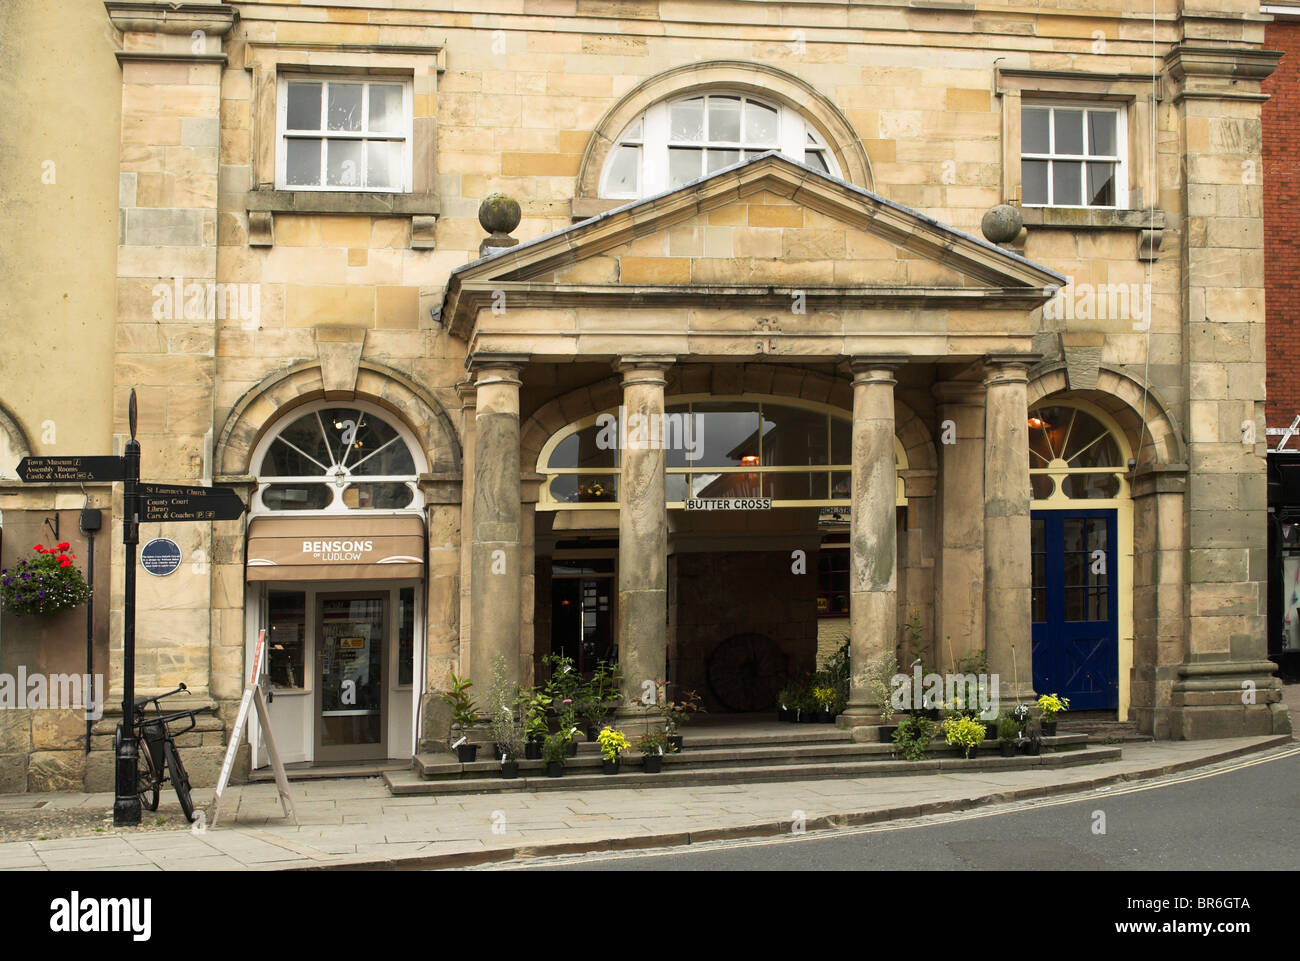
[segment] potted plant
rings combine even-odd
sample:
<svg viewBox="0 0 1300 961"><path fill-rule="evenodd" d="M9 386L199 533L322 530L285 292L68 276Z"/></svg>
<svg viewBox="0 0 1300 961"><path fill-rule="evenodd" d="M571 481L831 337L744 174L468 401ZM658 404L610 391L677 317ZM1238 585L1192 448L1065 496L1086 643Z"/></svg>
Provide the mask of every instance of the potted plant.
<svg viewBox="0 0 1300 961"><path fill-rule="evenodd" d="M542 689L535 688L525 691L521 691L518 703L518 710L521 716L526 740L524 750L524 759L537 760L541 758L542 743L549 732L547 716L553 699Z"/></svg>
<svg viewBox="0 0 1300 961"><path fill-rule="evenodd" d="M603 759L603 773L609 775L618 774L620 769L621 757L631 746L624 733L605 725L596 737Z"/></svg>
<svg viewBox="0 0 1300 961"><path fill-rule="evenodd" d="M946 743L957 748L958 756L973 760L977 754L978 746L984 739L986 728L976 720L962 714L957 714L946 719L943 726Z"/></svg>
<svg viewBox="0 0 1300 961"><path fill-rule="evenodd" d="M1068 699L1059 697L1055 693L1040 696L1037 703L1041 713L1042 732L1044 736L1055 736L1057 722L1056 718L1057 714L1068 710L1069 703Z"/></svg>
<svg viewBox="0 0 1300 961"><path fill-rule="evenodd" d="M795 709L789 706L792 700L790 687L787 685L778 692L777 699L778 708L777 717L778 721L783 722L792 722L795 718Z"/></svg>
<svg viewBox="0 0 1300 961"><path fill-rule="evenodd" d="M662 769L663 754L671 749L664 731L657 729L651 729L641 736L636 742L636 746L643 759L643 768L646 773L660 773Z"/></svg>
<svg viewBox="0 0 1300 961"><path fill-rule="evenodd" d="M68 553L71 544L63 541L51 549L37 543L32 549L39 557L20 559L13 568L0 570L0 608L11 614L50 616L74 609L89 601L91 592L80 570L72 562L77 555Z"/></svg>
<svg viewBox="0 0 1300 961"><path fill-rule="evenodd" d="M1016 753L1016 743L1020 735L1020 727L1015 717L1004 713L1000 715L997 724L997 732L1001 757L1014 757Z"/></svg>
<svg viewBox="0 0 1300 961"><path fill-rule="evenodd" d="M831 686L815 686L812 690L812 697L817 706L816 713L816 721L820 723L833 723L835 715L832 709L837 695L835 688Z"/></svg>
<svg viewBox="0 0 1300 961"><path fill-rule="evenodd" d="M452 708L452 727L460 730L463 740L467 740L477 719L477 707L468 692L473 683L467 678L458 678L452 671L451 676L451 688L440 696L441 700ZM457 756L460 763L469 763L475 761L478 745L474 743L461 743L456 746ZM452 729L448 730L448 744L452 744Z"/></svg>
<svg viewBox="0 0 1300 961"><path fill-rule="evenodd" d="M893 740L904 760L915 761L924 760L937 730L935 722L926 717L918 715L909 715L900 722L893 735Z"/></svg>
<svg viewBox="0 0 1300 961"><path fill-rule="evenodd" d="M560 730L546 737L542 746L542 758L546 766L546 776L551 777L562 777L570 741L570 736L567 730Z"/></svg>
<svg viewBox="0 0 1300 961"><path fill-rule="evenodd" d="M893 700L892 678L898 673L897 657L894 651L879 651L869 657L863 670L858 676L857 682L865 687L874 701L879 704L880 718L885 723L878 728L879 743L891 743L896 728L890 724L895 712Z"/></svg>
<svg viewBox="0 0 1300 961"><path fill-rule="evenodd" d="M684 747L684 737L679 733L681 725L689 721L692 713L704 711L701 699L694 691L682 692L680 701L670 702L665 700L661 702L665 725L665 732L674 752L680 752Z"/></svg>

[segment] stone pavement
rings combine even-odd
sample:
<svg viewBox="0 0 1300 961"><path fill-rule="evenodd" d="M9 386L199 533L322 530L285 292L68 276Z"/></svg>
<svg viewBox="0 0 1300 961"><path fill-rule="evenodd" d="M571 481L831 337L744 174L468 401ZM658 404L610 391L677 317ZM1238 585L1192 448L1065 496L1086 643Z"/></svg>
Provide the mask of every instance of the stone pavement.
<svg viewBox="0 0 1300 961"><path fill-rule="evenodd" d="M1270 737L1188 742L1150 742L1125 745L1123 760L1083 767L664 788L398 798L390 795L379 778L308 781L293 784L300 825L283 820L273 783L228 788L221 826L198 833L186 830L125 833L0 844L0 870L166 870L285 869L392 866L438 868L582 851L669 846L729 838L786 834L801 811L808 831L954 811L984 804L1084 791L1110 784L1165 775L1234 758L1295 747L1291 738ZM111 809L112 795L48 794L51 806ZM176 806L174 795L165 795L161 812ZM212 792L195 790L196 800L207 804Z"/></svg>

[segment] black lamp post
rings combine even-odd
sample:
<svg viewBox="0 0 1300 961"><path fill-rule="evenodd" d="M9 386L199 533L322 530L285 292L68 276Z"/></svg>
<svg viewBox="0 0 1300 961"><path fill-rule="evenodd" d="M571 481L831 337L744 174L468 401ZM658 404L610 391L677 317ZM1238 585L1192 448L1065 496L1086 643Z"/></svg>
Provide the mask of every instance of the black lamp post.
<svg viewBox="0 0 1300 961"><path fill-rule="evenodd" d="M129 395L128 415L130 439L126 445L123 459L124 475L124 502L123 543L125 547L125 561L123 651L123 735L118 741L113 818L115 826L139 825L142 813L137 787L138 746L133 734L134 724L135 588L139 520L137 498L140 473L141 447L136 439L137 411L135 392L133 388Z"/></svg>

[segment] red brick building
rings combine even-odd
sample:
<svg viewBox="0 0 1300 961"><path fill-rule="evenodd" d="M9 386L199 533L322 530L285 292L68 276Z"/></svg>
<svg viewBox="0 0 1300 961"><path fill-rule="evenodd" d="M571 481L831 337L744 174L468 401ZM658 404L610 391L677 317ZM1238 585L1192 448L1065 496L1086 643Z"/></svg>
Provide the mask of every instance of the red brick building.
<svg viewBox="0 0 1300 961"><path fill-rule="evenodd" d="M1266 29L1265 48L1285 53L1273 74L1262 83L1262 90L1271 97L1262 107L1263 216L1266 296L1267 404L1271 522L1269 536L1270 556L1269 653L1290 674L1300 673L1300 433L1289 437L1289 429L1300 420L1300 344L1295 321L1300 314L1300 122L1300 1L1264 4L1261 10L1275 19Z"/></svg>

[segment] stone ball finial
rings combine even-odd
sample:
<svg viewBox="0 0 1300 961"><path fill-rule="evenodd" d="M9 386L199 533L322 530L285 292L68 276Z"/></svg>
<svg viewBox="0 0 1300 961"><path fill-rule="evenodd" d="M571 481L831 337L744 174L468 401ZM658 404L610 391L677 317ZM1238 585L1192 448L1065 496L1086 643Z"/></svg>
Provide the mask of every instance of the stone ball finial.
<svg viewBox="0 0 1300 961"><path fill-rule="evenodd" d="M478 219L482 228L491 234L507 235L517 227L521 219L521 210L517 201L503 193L492 193L481 202L478 212Z"/></svg>
<svg viewBox="0 0 1300 961"><path fill-rule="evenodd" d="M990 242L997 244L1011 243L1018 236L1023 226L1023 219L1018 208L1005 204L1000 204L989 209L982 219L981 228L984 235Z"/></svg>

